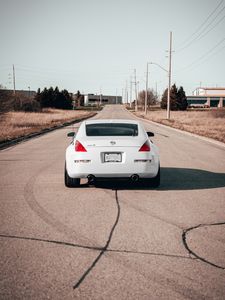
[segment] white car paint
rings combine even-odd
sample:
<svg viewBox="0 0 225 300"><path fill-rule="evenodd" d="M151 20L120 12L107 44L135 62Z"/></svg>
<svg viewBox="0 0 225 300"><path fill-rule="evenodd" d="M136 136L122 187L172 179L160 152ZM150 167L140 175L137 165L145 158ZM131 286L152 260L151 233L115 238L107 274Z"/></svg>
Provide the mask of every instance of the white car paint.
<svg viewBox="0 0 225 300"><path fill-rule="evenodd" d="M83 121L80 126L76 135L71 143L66 150L66 169L67 175L71 178L87 178L89 174L92 175L96 178L128 178L135 174L140 178L152 178L156 177L159 170L159 154L157 146L150 140L145 130L140 122L132 120L120 120L122 119L102 120L91 120ZM138 135L134 136L87 136L86 130L86 126L94 124L119 124L132 124L137 125L138 131ZM84 152L75 151L75 146L78 141L82 144L86 151ZM150 145L150 151L139 151L142 145L146 143ZM113 161L105 162L104 159L118 159L121 158L121 162Z"/></svg>

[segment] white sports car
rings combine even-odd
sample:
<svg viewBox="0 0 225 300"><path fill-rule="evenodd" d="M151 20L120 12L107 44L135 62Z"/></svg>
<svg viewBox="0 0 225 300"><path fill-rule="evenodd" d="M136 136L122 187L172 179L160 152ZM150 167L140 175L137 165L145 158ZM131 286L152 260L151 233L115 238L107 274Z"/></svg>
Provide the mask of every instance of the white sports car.
<svg viewBox="0 0 225 300"><path fill-rule="evenodd" d="M132 120L109 119L105 120L88 120L82 122L76 135L73 131L67 134L74 138L66 150L65 173L65 185L68 187L79 187L81 178L87 178L89 183L93 183L98 179L129 179L134 182L142 179L148 182L150 186L157 187L160 185L160 166L158 150L157 146L148 138L155 135L150 132L146 132L140 122Z"/></svg>

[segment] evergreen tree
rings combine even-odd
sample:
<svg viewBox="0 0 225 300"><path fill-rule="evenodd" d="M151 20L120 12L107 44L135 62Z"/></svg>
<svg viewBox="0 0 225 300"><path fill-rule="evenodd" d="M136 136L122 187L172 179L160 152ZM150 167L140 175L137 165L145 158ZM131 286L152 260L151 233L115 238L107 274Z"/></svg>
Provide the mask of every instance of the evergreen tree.
<svg viewBox="0 0 225 300"><path fill-rule="evenodd" d="M66 89L65 89L61 92L63 99L63 104L62 108L65 109L72 109L72 97Z"/></svg>
<svg viewBox="0 0 225 300"><path fill-rule="evenodd" d="M55 105L55 96L53 87L50 87L48 90L47 94L48 100L48 107L53 107L54 109Z"/></svg>
<svg viewBox="0 0 225 300"><path fill-rule="evenodd" d="M180 87L178 91L177 88L175 84L171 87L170 94L170 109L173 110L186 110L188 104L187 101L186 97L185 92L183 89L183 87ZM166 89L163 94L161 102L161 108L163 109L167 109L167 93L168 89Z"/></svg>
<svg viewBox="0 0 225 300"><path fill-rule="evenodd" d="M37 92L34 98L36 101L40 103L41 99L41 91L39 87L37 91Z"/></svg>
<svg viewBox="0 0 225 300"><path fill-rule="evenodd" d="M61 94L59 90L58 86L56 86L54 91L53 94L54 94L53 98L53 102L52 104L54 108L56 108L60 109L62 105L63 100L62 99Z"/></svg>
<svg viewBox="0 0 225 300"><path fill-rule="evenodd" d="M167 102L168 88L166 89L165 90L162 96L161 103L161 108L163 109L167 109Z"/></svg>
<svg viewBox="0 0 225 300"><path fill-rule="evenodd" d="M182 86L181 86L178 91L177 94L177 99L179 110L186 110L188 105L186 95L184 90Z"/></svg>
<svg viewBox="0 0 225 300"><path fill-rule="evenodd" d="M173 110L178 110L179 106L178 108L177 97L177 88L175 83L171 88L170 93L170 109Z"/></svg>
<svg viewBox="0 0 225 300"><path fill-rule="evenodd" d="M53 87L48 88L50 89L45 88L41 93L39 89L38 92L36 96L42 108L44 107L48 107L60 109L71 109L72 107L72 97L68 92L67 90L64 90L60 92L58 87L57 86L54 90Z"/></svg>
<svg viewBox="0 0 225 300"><path fill-rule="evenodd" d="M49 107L48 98L48 91L46 87L45 87L43 91L41 92L40 99L40 104L42 108L45 107Z"/></svg>

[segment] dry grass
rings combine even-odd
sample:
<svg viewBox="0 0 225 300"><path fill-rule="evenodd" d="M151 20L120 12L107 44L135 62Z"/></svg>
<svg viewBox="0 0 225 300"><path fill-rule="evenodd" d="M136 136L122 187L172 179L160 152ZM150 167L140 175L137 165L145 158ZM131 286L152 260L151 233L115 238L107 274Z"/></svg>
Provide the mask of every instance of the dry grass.
<svg viewBox="0 0 225 300"><path fill-rule="evenodd" d="M225 109L214 109L210 110L202 110L198 111L194 110L186 111L171 111L171 119L169 120L166 119L166 110L149 111L146 117L147 119L166 125L183 130L200 135L207 137L212 138L225 143ZM138 112L134 114L136 114L141 117L145 117L143 112Z"/></svg>
<svg viewBox="0 0 225 300"><path fill-rule="evenodd" d="M93 115L93 112L89 112L84 110L75 111L69 110L65 110L47 109L42 112L38 113L32 112L31 113L25 112L10 112L5 114L1 116L0 121L0 142L23 136L31 133L38 132L46 128L50 128L67 122L86 117Z"/></svg>

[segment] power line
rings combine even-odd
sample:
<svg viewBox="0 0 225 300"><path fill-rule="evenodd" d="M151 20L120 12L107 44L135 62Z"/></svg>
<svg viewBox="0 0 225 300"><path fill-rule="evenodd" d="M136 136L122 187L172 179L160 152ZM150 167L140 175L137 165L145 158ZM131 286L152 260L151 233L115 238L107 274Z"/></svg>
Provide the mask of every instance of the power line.
<svg viewBox="0 0 225 300"><path fill-rule="evenodd" d="M201 24L200 25L186 40L184 40L183 44L187 44L185 43L200 30L207 22L214 13L222 3L224 1L222 0L220 2L216 7L207 17L203 23Z"/></svg>
<svg viewBox="0 0 225 300"><path fill-rule="evenodd" d="M225 15L212 27L206 32L205 32L209 27L218 17L223 11L225 8L225 6L221 9L211 21L209 24L207 24L201 31L200 29L207 23L210 18L216 11L223 1L224 0L222 0L213 11L206 19L188 39L183 43L184 45L184 46L180 48L175 52L179 52L182 51L187 48L193 43L197 40L199 40L201 39L218 25L225 17ZM192 39L191 38L198 33L199 32L199 34ZM190 40L189 42L187 41ZM198 31L200 30L200 32Z"/></svg>
<svg viewBox="0 0 225 300"><path fill-rule="evenodd" d="M190 64L182 69L181 69L176 72L180 72L183 71L187 69L192 69L194 66L194 68L200 64L202 64L202 58L205 63L204 57L205 59L208 55L208 57L207 59L212 56L213 56L225 48L225 44L222 48L218 49L218 51L214 53L212 53L214 50L225 41L225 37L220 41L213 47L209 50L203 55L197 59L195 60ZM211 52L212 54L213 55L209 55Z"/></svg>
<svg viewBox="0 0 225 300"><path fill-rule="evenodd" d="M201 36L198 40L202 39L204 37L218 25L220 24L225 17L225 15L215 24L213 24L215 25L211 28ZM225 7L223 8L224 10L225 8Z"/></svg>

